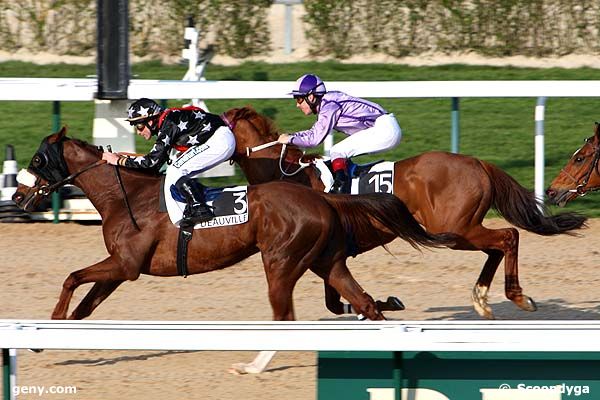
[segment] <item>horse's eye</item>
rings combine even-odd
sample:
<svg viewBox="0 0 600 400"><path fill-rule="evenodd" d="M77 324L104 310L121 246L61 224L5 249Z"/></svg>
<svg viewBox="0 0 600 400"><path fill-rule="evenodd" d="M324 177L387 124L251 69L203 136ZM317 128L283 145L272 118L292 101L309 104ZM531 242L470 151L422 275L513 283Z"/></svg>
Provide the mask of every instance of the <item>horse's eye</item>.
<svg viewBox="0 0 600 400"><path fill-rule="evenodd" d="M38 154L35 154L32 160L32 165L37 168L42 168L46 166L47 162L47 161L46 157L42 154Z"/></svg>
<svg viewBox="0 0 600 400"><path fill-rule="evenodd" d="M575 162L578 162L579 163L583 161L584 159L584 157L579 156L575 158Z"/></svg>

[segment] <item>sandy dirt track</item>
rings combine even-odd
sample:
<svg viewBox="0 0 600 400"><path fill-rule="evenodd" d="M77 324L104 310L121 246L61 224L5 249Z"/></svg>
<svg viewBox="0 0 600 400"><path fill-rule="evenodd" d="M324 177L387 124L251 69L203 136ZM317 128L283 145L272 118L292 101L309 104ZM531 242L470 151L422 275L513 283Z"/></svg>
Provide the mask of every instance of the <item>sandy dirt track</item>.
<svg viewBox="0 0 600 400"><path fill-rule="evenodd" d="M130 399L316 399L316 358L313 352L282 352L277 355L267 372L259 375L234 376L225 372L232 363L251 360L255 354L250 352L64 351L47 351L41 354L18 351L18 385L75 386L78 393L69 395L50 394L21 396L20 398L89 399L125 398ZM0 224L0 319L48 319L55 304L63 281L70 272L93 264L107 256L99 226L87 226L74 223L37 223L33 224ZM270 320L271 313L266 294L266 284L259 256L254 256L244 262L224 270L185 278L157 278L145 276L134 282L126 282L92 314L92 319L171 320ZM482 253L442 250L417 252L399 240L389 246L392 256L381 248L348 261L353 274L368 292L378 299L393 294L401 298L408 308L404 312L386 314L391 319L418 320L446 320L479 319L470 306L470 290L478 275L485 259ZM600 220L592 220L580 236L541 237L521 231L520 261L521 283L526 293L537 301L540 310L534 313L520 311L503 297L503 269L499 270L490 294L490 301L498 319L534 320L563 319L600 319L600 275L595 241L600 235ZM304 320L335 319L325 310L320 279L309 272L299 281L294 298L298 318ZM72 307L81 299L90 286L86 285L76 292ZM503 220L490 220L485 223L492 228L508 226Z"/></svg>

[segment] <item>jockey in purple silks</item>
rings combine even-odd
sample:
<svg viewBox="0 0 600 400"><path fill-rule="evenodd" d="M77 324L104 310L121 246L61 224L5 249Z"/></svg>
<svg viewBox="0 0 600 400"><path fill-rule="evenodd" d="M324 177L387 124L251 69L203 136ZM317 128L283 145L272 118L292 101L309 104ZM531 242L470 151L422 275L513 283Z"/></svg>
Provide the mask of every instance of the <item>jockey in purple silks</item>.
<svg viewBox="0 0 600 400"><path fill-rule="evenodd" d="M298 79L294 89L290 94L294 96L298 107L305 115L316 114L318 119L310 129L290 134L281 134L277 140L281 143L293 144L302 147L313 147L319 145L333 129L350 136L331 147L330 153L335 180L331 190L332 193L350 193L350 181L347 171L347 159L354 156L385 151L394 147L401 141L402 131L394 115L376 103L349 95L339 91L327 91L324 83L318 76L311 74L305 74Z"/></svg>

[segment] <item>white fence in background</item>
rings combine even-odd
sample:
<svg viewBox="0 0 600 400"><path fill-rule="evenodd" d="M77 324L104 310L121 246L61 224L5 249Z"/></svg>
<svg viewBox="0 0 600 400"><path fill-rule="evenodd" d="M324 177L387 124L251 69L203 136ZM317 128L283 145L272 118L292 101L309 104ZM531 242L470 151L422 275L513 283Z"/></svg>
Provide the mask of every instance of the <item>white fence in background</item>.
<svg viewBox="0 0 600 400"><path fill-rule="evenodd" d="M600 81L592 81L393 81L351 82L337 81L327 82L328 90L342 90L360 97L375 98L452 98L458 105L458 99L465 97L494 98L505 98L526 97L539 99L532 114L536 120L535 143L535 180L534 184L536 196L543 199L544 181L544 144L543 121L546 98L557 97L600 97ZM292 81L200 81L196 82L169 80L134 80L129 81L128 96L131 99L146 97L157 99L180 99L201 98L205 100L216 99L277 99L290 98L287 94L293 86ZM96 79L26 78L0 78L0 101L91 101L95 99L97 84ZM458 116L458 108L453 113L453 144L458 134L454 118Z"/></svg>
<svg viewBox="0 0 600 400"><path fill-rule="evenodd" d="M516 97L600 97L600 80L592 81L373 81L369 82L327 81L328 90L342 90L359 97L384 98L446 98L477 97L481 98ZM133 99L144 97L159 99L187 99L199 97L206 99L278 99L289 98L289 93L294 83L290 81L202 81L195 82L175 80L146 80L132 79L128 89L128 98ZM94 101L98 83L92 78L71 79L67 78L0 78L0 101Z"/></svg>

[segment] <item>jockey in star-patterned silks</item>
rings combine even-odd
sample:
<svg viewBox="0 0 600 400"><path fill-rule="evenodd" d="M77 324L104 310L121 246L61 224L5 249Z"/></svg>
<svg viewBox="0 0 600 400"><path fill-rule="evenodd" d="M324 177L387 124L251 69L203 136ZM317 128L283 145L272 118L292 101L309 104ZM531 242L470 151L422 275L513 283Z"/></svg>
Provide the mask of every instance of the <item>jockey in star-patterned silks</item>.
<svg viewBox="0 0 600 400"><path fill-rule="evenodd" d="M148 154L136 157L104 152L102 157L111 164L129 168L146 169L158 169L169 159L166 171L165 185L172 184L186 200L187 204L180 226L193 225L215 218L212 209L205 204L203 186L194 178L203 172L230 158L235 150L235 139L231 130L218 115L208 113L197 107L172 108L164 109L151 99L142 98L132 103L128 109L128 121L135 127L136 133L148 140L156 134L156 142Z"/></svg>
<svg viewBox="0 0 600 400"><path fill-rule="evenodd" d="M296 99L296 105L305 115L316 114L318 119L310 129L290 134L281 134L277 140L281 143L287 143L303 147L313 147L319 145L333 129L349 136L330 148L330 155L335 179L330 193L350 193L350 182L347 172L347 159L354 156L385 151L394 147L400 142L402 135L401 129L394 115L376 103L349 95L339 91L327 91L324 82L317 76L313 74L305 74L297 80L294 90L290 93Z"/></svg>

